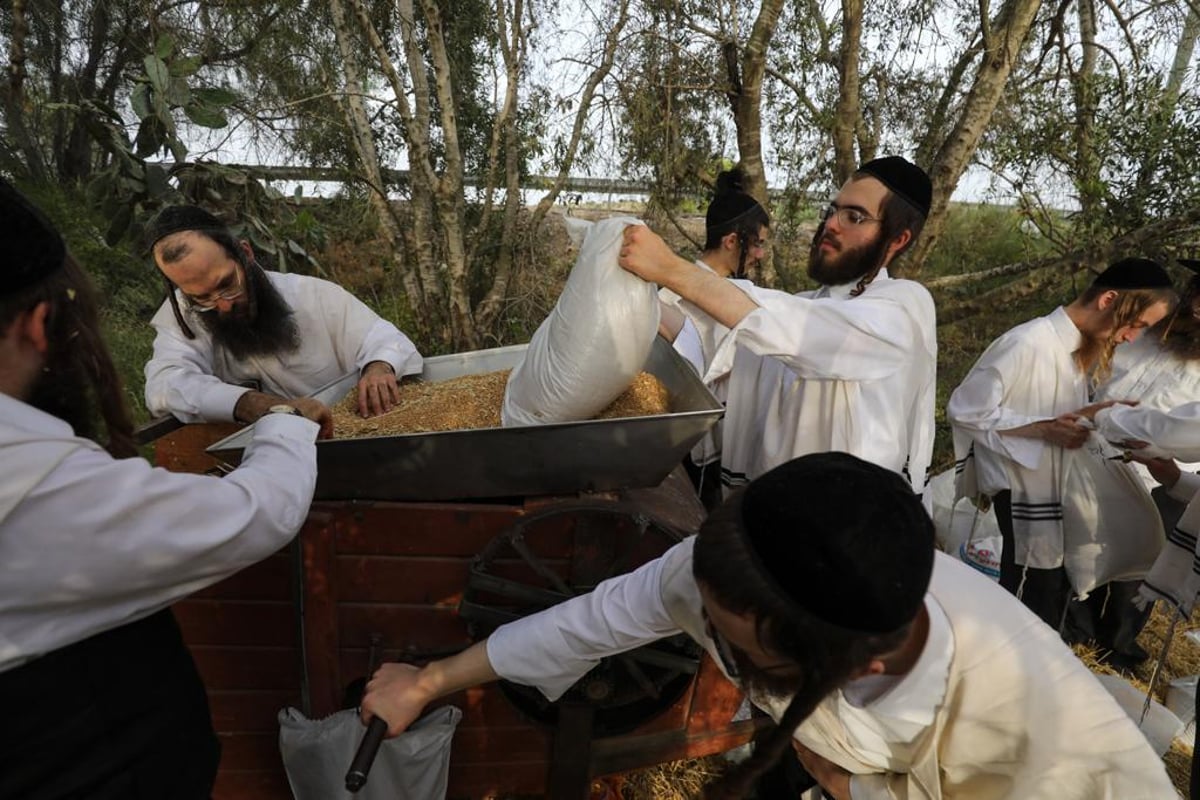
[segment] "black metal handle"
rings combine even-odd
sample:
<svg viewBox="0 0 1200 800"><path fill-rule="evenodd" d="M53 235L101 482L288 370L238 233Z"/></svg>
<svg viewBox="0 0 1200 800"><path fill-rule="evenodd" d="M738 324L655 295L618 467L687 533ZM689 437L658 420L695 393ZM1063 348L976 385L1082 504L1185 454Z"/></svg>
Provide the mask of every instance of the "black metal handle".
<svg viewBox="0 0 1200 800"><path fill-rule="evenodd" d="M354 794L366 784L369 772L382 742L387 731L387 722L380 718L372 716L366 732L363 737L348 771L345 777L345 789Z"/></svg>

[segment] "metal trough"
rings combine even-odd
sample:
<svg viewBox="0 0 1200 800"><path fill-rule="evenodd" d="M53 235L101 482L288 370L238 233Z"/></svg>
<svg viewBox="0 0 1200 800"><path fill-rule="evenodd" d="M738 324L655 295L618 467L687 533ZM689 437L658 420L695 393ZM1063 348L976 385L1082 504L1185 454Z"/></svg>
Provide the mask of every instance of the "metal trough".
<svg viewBox="0 0 1200 800"><path fill-rule="evenodd" d="M644 369L662 381L670 395L670 412L662 415L502 428L493 428L321 441L317 443L318 459L317 500L442 500L532 496L657 486L723 414L723 408L690 367L667 342L657 337ZM428 358L421 379L435 381L514 367L522 359L527 344ZM210 446L207 451L231 466L237 464L252 435L249 426ZM357 375L351 373L312 395L330 405L344 397L356 383Z"/></svg>

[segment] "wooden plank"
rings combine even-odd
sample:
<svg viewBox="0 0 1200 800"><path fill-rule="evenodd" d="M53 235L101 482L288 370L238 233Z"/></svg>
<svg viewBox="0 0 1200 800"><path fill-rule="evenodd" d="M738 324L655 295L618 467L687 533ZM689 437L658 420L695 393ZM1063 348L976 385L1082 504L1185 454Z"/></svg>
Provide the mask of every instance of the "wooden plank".
<svg viewBox="0 0 1200 800"><path fill-rule="evenodd" d="M449 771L450 775L447 796L448 800L479 800L517 795L539 797L544 795L547 763L543 761L520 763L460 763L452 750Z"/></svg>
<svg viewBox="0 0 1200 800"><path fill-rule="evenodd" d="M243 732L278 732L278 712L285 707L300 707L299 688L295 690L210 690L208 698L214 727L218 732L232 733Z"/></svg>
<svg viewBox="0 0 1200 800"><path fill-rule="evenodd" d="M156 440L154 448L155 461L157 465L176 472L203 473L221 465L220 461L205 453L205 448L244 427L241 423L198 423L186 425Z"/></svg>
<svg viewBox="0 0 1200 800"><path fill-rule="evenodd" d="M244 601L225 599L187 599L174 604L173 609L187 643L197 645L247 645L293 647L297 645L297 634L294 624L294 609L290 603L271 601Z"/></svg>
<svg viewBox="0 0 1200 800"><path fill-rule="evenodd" d="M221 769L226 771L255 770L272 771L277 769L283 771L283 763L279 745L279 732L269 732L250 733L227 733L218 735L221 745Z"/></svg>
<svg viewBox="0 0 1200 800"><path fill-rule="evenodd" d="M465 623L459 619L454 609L425 606L400 606L393 604L341 604L337 610L337 625L342 643L360 649L366 647L372 633L382 633L386 658L397 658L399 650L417 651L467 646L471 642ZM335 655L337 650L330 650L330 654Z"/></svg>
<svg viewBox="0 0 1200 800"><path fill-rule="evenodd" d="M213 793L213 800L292 800L293 796L284 771L282 767L277 770L221 770L218 774Z"/></svg>
<svg viewBox="0 0 1200 800"><path fill-rule="evenodd" d="M336 563L339 598L343 601L445 606L457 606L466 584L471 560L463 558L350 555L339 554ZM516 559L502 559L489 565L491 574L539 587L547 586L547 582L537 576L530 566ZM568 575L568 561L561 559L545 559L546 566L561 576ZM491 602L497 599L481 597L479 602Z"/></svg>
<svg viewBox="0 0 1200 800"><path fill-rule="evenodd" d="M303 570L303 612L304 628L303 649L304 671L308 684L304 712L311 718L324 717L338 709L344 688L338 670L337 657L340 632L337 609L338 599L336 577L333 567L337 522L332 516L311 514L300 534Z"/></svg>
<svg viewBox="0 0 1200 800"><path fill-rule="evenodd" d="M288 549L284 548L277 553L258 563L252 565L213 585L193 594L193 598L252 600L276 600L292 603L291 584L291 564Z"/></svg>
<svg viewBox="0 0 1200 800"><path fill-rule="evenodd" d="M190 649L204 683L209 690L251 690L256 689L300 691L299 651L294 648L277 648L233 646L192 645Z"/></svg>
<svg viewBox="0 0 1200 800"><path fill-rule="evenodd" d="M345 554L412 555L448 557L472 557L512 524L522 513L520 507L479 504L379 503L316 503L314 509L330 510L338 515L338 552Z"/></svg>

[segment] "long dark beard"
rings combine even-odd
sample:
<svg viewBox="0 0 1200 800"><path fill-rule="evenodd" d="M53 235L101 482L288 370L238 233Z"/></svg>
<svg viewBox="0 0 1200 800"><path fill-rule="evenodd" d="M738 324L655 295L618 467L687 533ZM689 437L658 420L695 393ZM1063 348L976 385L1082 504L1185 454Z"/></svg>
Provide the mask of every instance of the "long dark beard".
<svg viewBox="0 0 1200 800"><path fill-rule="evenodd" d="M820 247L825 235L825 225L821 224L814 235L810 249L807 275L823 286L835 286L852 283L874 271L881 265L888 244L880 234L871 243L851 248L844 248L832 254L821 252Z"/></svg>
<svg viewBox="0 0 1200 800"><path fill-rule="evenodd" d="M299 330L292 310L261 268L253 263L245 267L249 299L248 303L225 314L215 311L199 314L200 322L212 335L214 345L224 348L235 359L294 352L300 345Z"/></svg>

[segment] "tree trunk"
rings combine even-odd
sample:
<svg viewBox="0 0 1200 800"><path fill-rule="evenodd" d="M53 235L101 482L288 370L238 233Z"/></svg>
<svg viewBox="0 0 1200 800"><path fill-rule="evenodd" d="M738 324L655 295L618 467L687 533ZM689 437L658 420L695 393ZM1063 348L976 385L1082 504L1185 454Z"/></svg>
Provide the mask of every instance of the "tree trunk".
<svg viewBox="0 0 1200 800"><path fill-rule="evenodd" d="M47 180L47 168L41 152L28 127L25 116L26 100L24 92L24 83L26 76L26 64L25 45L29 30L27 21L25 0L13 0L11 12L13 19L8 70L9 78L4 94L5 119L10 136L24 159L29 176L35 182L42 183Z"/></svg>
<svg viewBox="0 0 1200 800"><path fill-rule="evenodd" d="M985 50L972 86L952 131L940 148L930 169L933 186L931 209L923 231L909 257L910 271L917 274L932 247L937 243L945 228L950 196L973 155L1004 90L1040 6L1040 0L1009 0L993 25L984 34Z"/></svg>
<svg viewBox="0 0 1200 800"><path fill-rule="evenodd" d="M1098 101L1095 82L1096 63L1099 52L1096 41L1097 27L1094 0L1077 0L1082 56L1080 66L1073 78L1073 86L1076 109L1076 117L1074 129L1075 157L1074 181L1080 207L1078 230L1082 242L1093 242L1100 229L1104 187L1101 179L1099 158L1096 152L1094 138ZM1095 263L1089 258L1088 265Z"/></svg>
<svg viewBox="0 0 1200 800"><path fill-rule="evenodd" d="M386 187L372 129L363 99L365 87L360 68L358 52L349 29L344 0L331 0L330 6L343 74L345 91L341 103L364 180L368 186L368 196L371 207L390 245L393 268L401 280L411 309L417 311L425 306L424 294L415 271L405 260L405 244L394 209L387 196ZM414 313L421 337L428 334L423 315Z"/></svg>
<svg viewBox="0 0 1200 800"><path fill-rule="evenodd" d="M849 179L857 167L858 161L855 151L856 134L861 118L861 102L859 60L861 47L863 16L863 0L842 0L843 35L839 51L839 90L834 116L833 130L835 185L839 186Z"/></svg>

